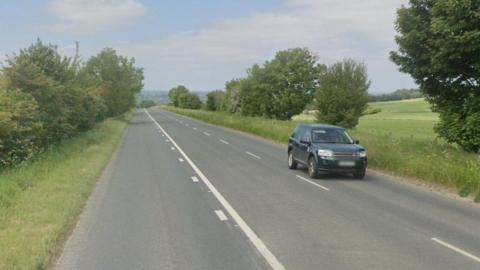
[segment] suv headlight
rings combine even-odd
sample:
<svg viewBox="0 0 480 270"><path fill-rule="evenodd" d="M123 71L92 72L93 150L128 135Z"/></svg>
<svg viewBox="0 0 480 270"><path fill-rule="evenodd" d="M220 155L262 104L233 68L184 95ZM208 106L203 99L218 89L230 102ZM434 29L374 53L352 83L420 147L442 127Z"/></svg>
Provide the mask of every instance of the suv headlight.
<svg viewBox="0 0 480 270"><path fill-rule="evenodd" d="M333 151L330 150L320 149L318 151L318 156L323 157L332 157L333 155Z"/></svg>
<svg viewBox="0 0 480 270"><path fill-rule="evenodd" d="M356 154L360 157L366 157L367 155L366 151L360 151Z"/></svg>

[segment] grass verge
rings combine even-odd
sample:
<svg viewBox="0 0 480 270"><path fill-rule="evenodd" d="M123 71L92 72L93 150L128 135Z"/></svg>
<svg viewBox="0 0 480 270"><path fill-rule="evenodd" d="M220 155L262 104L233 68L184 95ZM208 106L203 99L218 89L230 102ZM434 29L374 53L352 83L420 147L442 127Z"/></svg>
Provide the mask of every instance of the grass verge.
<svg viewBox="0 0 480 270"><path fill-rule="evenodd" d="M391 173L395 175L409 177L449 187L454 187L461 191L468 191L467 196L477 194L475 201L479 201L480 195L480 157L476 154L467 153L435 137L432 128L437 117L429 111L418 113L413 113L415 105L424 110L425 103L420 100L417 105L410 103L403 103L408 106L393 104L401 107L400 112L388 109L380 114L362 118L358 127L350 131L355 138L360 140L362 145L368 150L370 167ZM283 121L254 117L245 117L222 112L216 112L182 109L165 106L166 110L214 124L258 135L282 143L286 143L291 132L299 121L306 122L306 117L300 117L301 120ZM392 104L385 104L378 105L390 108Z"/></svg>
<svg viewBox="0 0 480 270"><path fill-rule="evenodd" d="M0 172L0 269L45 269L55 252L56 247L72 226L91 192L96 180L107 163L120 140L128 124L128 116L115 119L108 119L98 125L93 129L74 138L68 140L39 155L35 160L24 164L20 167L9 169Z"/></svg>

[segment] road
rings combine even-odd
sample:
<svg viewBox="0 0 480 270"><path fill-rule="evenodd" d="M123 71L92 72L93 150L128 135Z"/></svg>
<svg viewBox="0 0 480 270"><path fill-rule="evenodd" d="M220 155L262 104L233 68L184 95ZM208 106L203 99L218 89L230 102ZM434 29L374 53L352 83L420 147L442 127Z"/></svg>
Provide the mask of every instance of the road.
<svg viewBox="0 0 480 270"><path fill-rule="evenodd" d="M348 176L340 176L309 180L305 170L289 170L286 165L285 147L258 138L207 124L154 108L148 111L137 110L121 145L96 187L56 265L57 269L340 269L415 269L480 270L480 208L469 203L450 198L390 179L384 175L369 173L364 180L356 180Z"/></svg>

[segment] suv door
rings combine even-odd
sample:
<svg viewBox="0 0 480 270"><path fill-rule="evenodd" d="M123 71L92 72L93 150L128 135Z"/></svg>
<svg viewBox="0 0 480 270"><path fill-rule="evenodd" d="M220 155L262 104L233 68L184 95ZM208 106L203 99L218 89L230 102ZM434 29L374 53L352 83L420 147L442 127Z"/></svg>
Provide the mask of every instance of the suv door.
<svg viewBox="0 0 480 270"><path fill-rule="evenodd" d="M298 155L299 141L301 137L300 137L303 132L304 128L301 126L297 126L294 131L289 140L289 143L291 147L291 151L292 155L295 160L298 160Z"/></svg>
<svg viewBox="0 0 480 270"><path fill-rule="evenodd" d="M305 163L305 165L308 161L307 159L309 154L309 150L311 142L311 133L309 128L304 128L302 131L299 141L299 144L297 152L297 159L301 162Z"/></svg>

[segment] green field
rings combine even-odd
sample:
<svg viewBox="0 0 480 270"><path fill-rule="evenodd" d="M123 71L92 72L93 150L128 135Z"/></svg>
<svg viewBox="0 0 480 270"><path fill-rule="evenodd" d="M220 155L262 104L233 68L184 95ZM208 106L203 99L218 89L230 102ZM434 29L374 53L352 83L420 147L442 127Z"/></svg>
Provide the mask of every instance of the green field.
<svg viewBox="0 0 480 270"><path fill-rule="evenodd" d="M88 197L96 180L107 163L116 147L127 125L127 119L106 119L90 130L49 149L34 160L16 168L7 169L0 172L0 269L43 269L47 267L50 261L54 256L58 245L67 234Z"/></svg>
<svg viewBox="0 0 480 270"><path fill-rule="evenodd" d="M382 109L380 113L362 117L358 126L349 132L367 148L371 167L397 175L409 177L450 187L456 187L463 195L470 194L478 194L476 200L480 200L480 159L477 154L467 153L455 146L451 145L436 137L433 127L438 119L437 115L431 111L427 102L422 99L374 103L370 107ZM292 121L283 121L267 119L256 117L244 117L221 112L215 112L188 110L169 107L164 107L168 110L211 123L262 136L282 143L286 142L290 133L298 122L314 122L315 118L310 114L304 114L294 117Z"/></svg>

